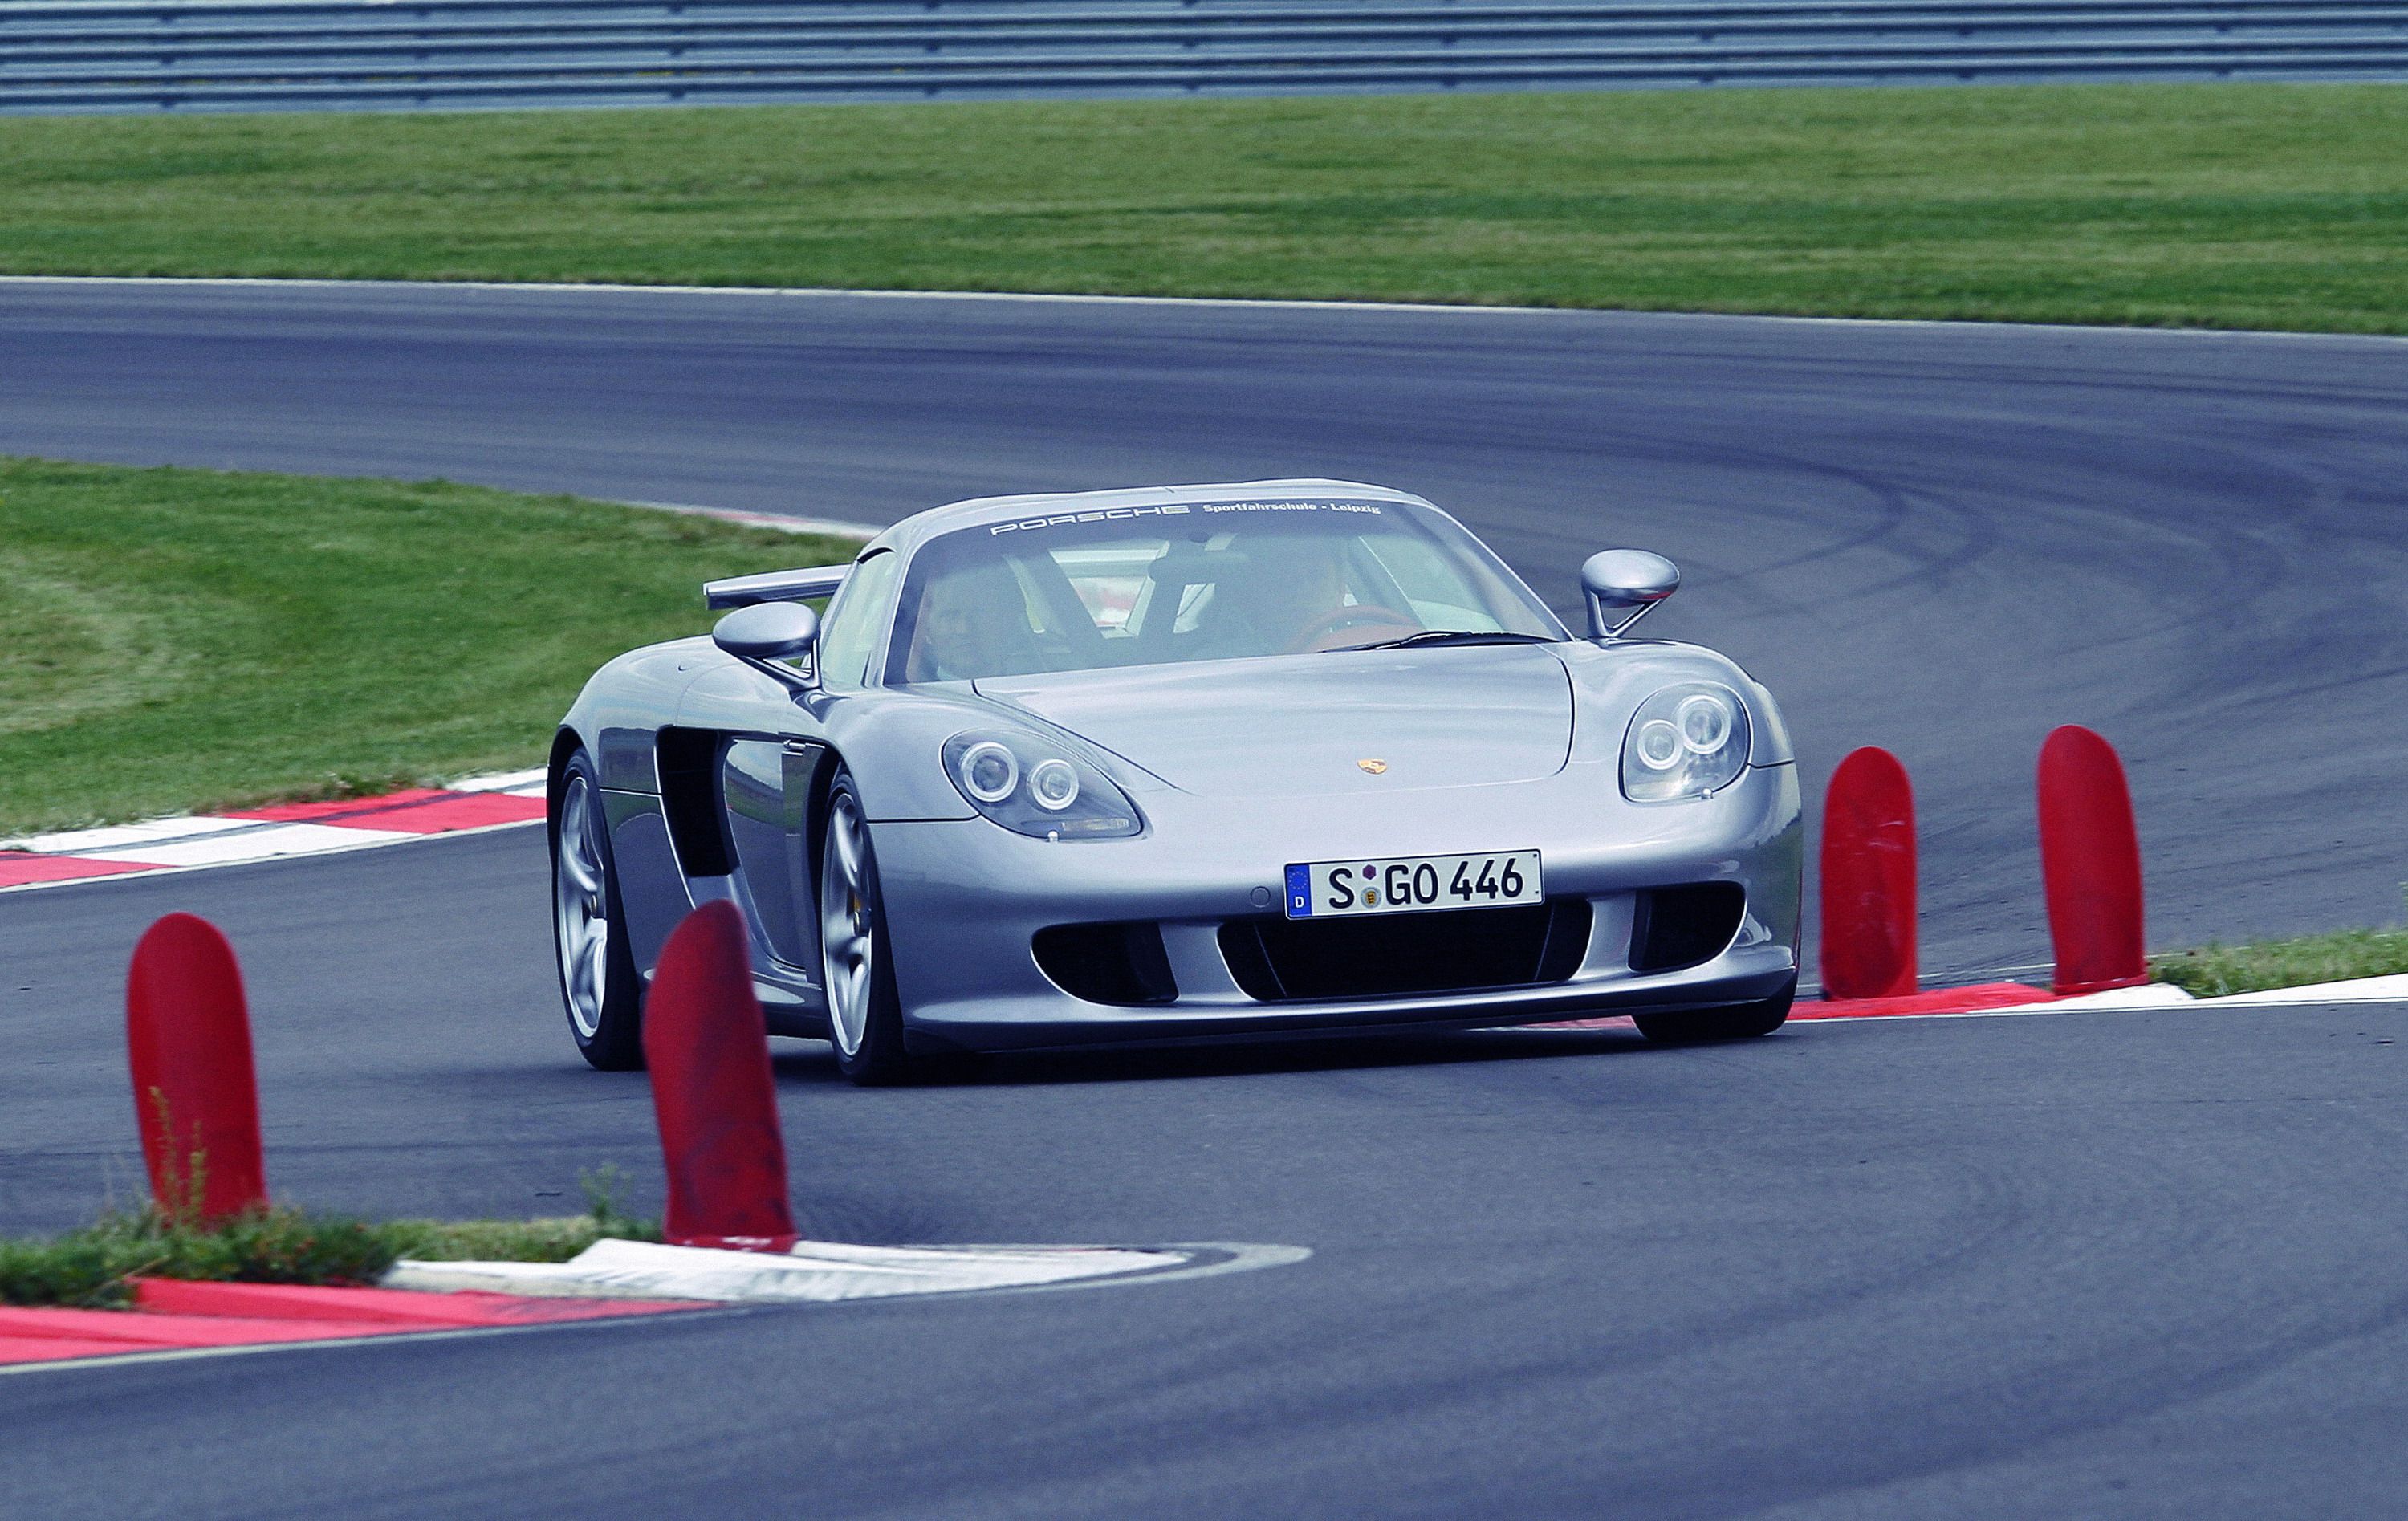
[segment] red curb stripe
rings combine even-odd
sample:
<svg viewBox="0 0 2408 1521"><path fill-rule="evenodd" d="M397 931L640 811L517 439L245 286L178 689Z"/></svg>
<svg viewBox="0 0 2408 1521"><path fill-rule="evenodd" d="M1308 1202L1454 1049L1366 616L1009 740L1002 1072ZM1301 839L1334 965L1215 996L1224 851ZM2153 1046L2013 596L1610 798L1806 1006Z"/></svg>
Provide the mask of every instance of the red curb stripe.
<svg viewBox="0 0 2408 1521"><path fill-rule="evenodd" d="M306 822L342 825L381 811L455 795L435 789L416 788L377 796L299 802L246 810L230 811L216 816L279 822Z"/></svg>
<svg viewBox="0 0 2408 1521"><path fill-rule="evenodd" d="M1789 1021L1924 1016L1964 1012L2053 1001L2055 994L2022 984L2001 983L1928 991L1897 997L1863 999L1800 999L1792 1005ZM1610 1016L1528 1026L1522 1028L1597 1030L1636 1027L1629 1016Z"/></svg>
<svg viewBox="0 0 2408 1521"><path fill-rule="evenodd" d="M393 1333L397 1328L387 1323L322 1321L300 1322L245 1317L157 1315L105 1310L22 1308L0 1310L0 1339L39 1342L56 1339L113 1343L114 1352L253 1344Z"/></svg>
<svg viewBox="0 0 2408 1521"><path fill-rule="evenodd" d="M0 887L81 879L161 869L149 864L63 855L48 855L13 852L0 852Z"/></svg>
<svg viewBox="0 0 2408 1521"><path fill-rule="evenodd" d="M1792 1007L1791 1021L1850 1018L1900 1017L1966 1012L2053 1001L2055 996L2043 990L2021 984L2002 983L1929 991L1896 997L1857 999L1800 1000Z"/></svg>
<svg viewBox="0 0 2408 1521"><path fill-rule="evenodd" d="M390 1329L467 1327L572 1321L702 1307L698 1301L638 1300L538 1298L480 1291L434 1293L370 1287L333 1287L136 1279L136 1301L142 1311L182 1316L270 1317L301 1322L329 1321L379 1324Z"/></svg>
<svg viewBox="0 0 2408 1521"><path fill-rule="evenodd" d="M548 804L544 797L514 796L501 793L455 794L387 812L362 822L369 827L423 834L435 834L502 825L539 821L547 815Z"/></svg>
<svg viewBox="0 0 2408 1521"><path fill-rule="evenodd" d="M252 1346L520 1327L714 1308L699 1301L533 1298L483 1292L429 1294L400 1290L136 1280L135 1312L54 1308L0 1308L0 1366L122 1356L150 1352Z"/></svg>

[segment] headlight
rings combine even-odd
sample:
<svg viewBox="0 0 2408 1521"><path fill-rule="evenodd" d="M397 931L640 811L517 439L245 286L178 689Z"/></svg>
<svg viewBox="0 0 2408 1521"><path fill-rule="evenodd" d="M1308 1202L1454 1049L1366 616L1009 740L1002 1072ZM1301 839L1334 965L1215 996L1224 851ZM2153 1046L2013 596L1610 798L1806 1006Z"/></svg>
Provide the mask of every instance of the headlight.
<svg viewBox="0 0 2408 1521"><path fill-rule="evenodd" d="M1705 796L1735 781L1743 769L1750 746L1746 710L1730 689L1712 683L1688 683L1660 690L1641 704L1634 716L1623 750L1621 782L1626 796L1633 801L1651 802Z"/></svg>
<svg viewBox="0 0 2408 1521"><path fill-rule="evenodd" d="M1115 783L1092 766L1033 735L1014 733L964 733L948 739L943 749L943 766L953 783L982 816L1015 832L1041 839L1122 838L1137 834L1141 826L1136 810Z"/></svg>

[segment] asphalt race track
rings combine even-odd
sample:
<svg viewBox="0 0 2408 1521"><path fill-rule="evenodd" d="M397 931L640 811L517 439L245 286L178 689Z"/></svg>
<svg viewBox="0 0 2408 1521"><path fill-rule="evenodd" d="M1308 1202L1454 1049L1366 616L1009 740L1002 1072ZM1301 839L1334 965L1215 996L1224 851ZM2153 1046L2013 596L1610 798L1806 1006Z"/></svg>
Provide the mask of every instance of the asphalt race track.
<svg viewBox="0 0 2408 1521"><path fill-rule="evenodd" d="M951 1088L853 1091L815 1044L786 1048L779 1070L799 1210L815 1233L874 1241L1258 1241L1311 1247L1304 1264L1183 1283L793 1311L0 1378L0 1512L36 1515L540 1514L2011 1516L2389 1514L2408 1491L2402 1008L2151 1012L1799 1026L1741 1048L1651 1051L1627 1032L1500 1032L1260 1051L1010 1061ZM1914 769L1925 831L1926 966L1963 973L2045 961L2028 794L2034 749L2056 722L2101 727L2133 768L2158 943L2391 919L2408 854L2408 346L2393 342L1575 315L712 294L0 283L0 452L418 476L878 521L968 493L1312 473L1379 480L1452 506L1568 610L1579 557L1615 541L1672 554L1691 582L1656 626L1727 647L1784 696L1813 787L1849 746L1885 743ZM365 854L0 897L0 1230L60 1228L139 1184L117 1013L124 954L152 916L190 907L229 928L251 979L273 1188L296 1201L386 1213L568 1211L582 1169L615 1162L646 1210L659 1188L643 1078L586 1071L562 1030L550 971L539 832L521 830Z"/></svg>
<svg viewBox="0 0 2408 1521"><path fill-rule="evenodd" d="M882 523L966 495L1323 473L1418 490L1469 521L1569 615L1581 559L1610 543L1654 548L1682 564L1689 585L1647 628L1724 647L1783 696L1816 796L1831 764L1859 743L1896 749L1916 779L1925 852L1928 967L1963 972L2046 962L2029 791L2039 740L2060 722L2099 726L2130 765L2150 868L2152 933L2162 945L2388 921L2402 909L2399 802L2408 783L2408 341L1546 313L455 288L73 285L0 281L0 452L97 460L427 477Z"/></svg>

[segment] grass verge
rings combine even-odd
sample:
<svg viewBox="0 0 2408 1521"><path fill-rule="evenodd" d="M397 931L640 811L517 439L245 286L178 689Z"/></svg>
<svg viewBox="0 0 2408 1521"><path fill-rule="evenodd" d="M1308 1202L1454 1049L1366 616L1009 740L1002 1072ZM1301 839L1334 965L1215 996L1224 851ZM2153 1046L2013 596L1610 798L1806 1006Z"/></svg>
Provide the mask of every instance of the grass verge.
<svg viewBox="0 0 2408 1521"><path fill-rule="evenodd" d="M1991 88L1682 91L1197 101L953 104L498 113L0 119L0 270L23 273L303 276L882 287L1411 300L1874 316L2408 332L2398 251L2408 238L2408 86L2143 84Z"/></svg>
<svg viewBox="0 0 2408 1521"><path fill-rule="evenodd" d="M2212 945L2151 957L2152 976L2202 997L2291 987L2362 978L2408 973L2408 928L2380 929L2358 928L2286 940L2256 941L2234 946Z"/></svg>
<svg viewBox="0 0 2408 1521"><path fill-rule="evenodd" d="M46 1240L0 1240L0 1305L120 1308L132 1302L132 1277L297 1284L371 1285L398 1259L565 1261L604 1237L659 1241L657 1226L621 1215L605 1194L584 1215L521 1221L447 1222L414 1220L375 1223L284 1208L241 1216L206 1227L182 1224L155 1211L106 1217L92 1227Z"/></svg>
<svg viewBox="0 0 2408 1521"><path fill-rule="evenodd" d="M352 796L474 772L540 765L557 720L596 666L635 645L707 629L698 583L711 577L849 558L857 546L561 496L532 496L462 485L104 466L0 459L0 837L136 817L305 797Z"/></svg>

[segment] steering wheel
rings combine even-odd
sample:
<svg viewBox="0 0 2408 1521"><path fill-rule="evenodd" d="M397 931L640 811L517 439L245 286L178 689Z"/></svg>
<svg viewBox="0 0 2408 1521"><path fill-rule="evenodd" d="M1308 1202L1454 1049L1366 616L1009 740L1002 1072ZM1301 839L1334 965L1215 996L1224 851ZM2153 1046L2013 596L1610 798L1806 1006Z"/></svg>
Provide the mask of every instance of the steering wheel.
<svg viewBox="0 0 2408 1521"><path fill-rule="evenodd" d="M1289 653L1319 652L1347 644L1369 641L1354 639L1337 639L1333 637L1342 630L1366 625L1396 629L1396 637L1421 631L1422 624L1403 613L1382 606L1363 604L1337 608L1312 620L1289 645Z"/></svg>

